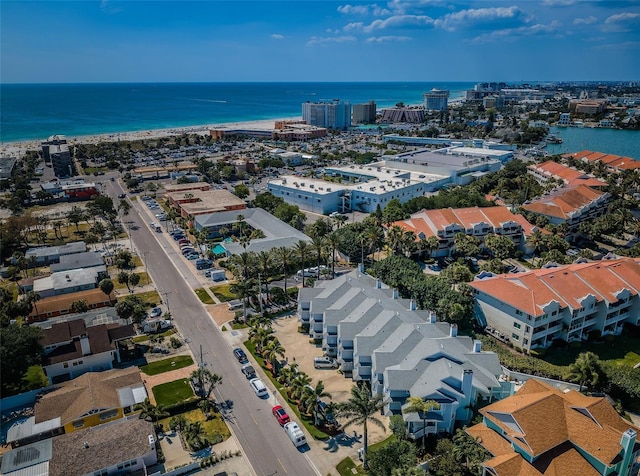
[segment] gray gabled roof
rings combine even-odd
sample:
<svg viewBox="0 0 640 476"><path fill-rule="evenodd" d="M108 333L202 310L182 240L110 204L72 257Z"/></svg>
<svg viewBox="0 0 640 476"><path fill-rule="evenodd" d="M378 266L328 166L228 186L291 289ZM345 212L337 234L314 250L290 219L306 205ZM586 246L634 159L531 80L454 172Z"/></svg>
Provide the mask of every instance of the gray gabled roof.
<svg viewBox="0 0 640 476"><path fill-rule="evenodd" d="M50 267L52 273L76 269L83 268L88 268L96 266L100 266L105 263L101 254L97 252L82 252L68 255L64 255L60 257L60 262L52 264Z"/></svg>
<svg viewBox="0 0 640 476"><path fill-rule="evenodd" d="M83 240L78 242L72 242L64 245L47 247L30 248L26 252L24 257L28 258L31 256L39 257L60 256L70 254L85 252L86 250L86 244Z"/></svg>
<svg viewBox="0 0 640 476"><path fill-rule="evenodd" d="M4 475L12 474L12 475L41 474L40 469L48 469L48 463L52 456L52 439L47 439L11 450L3 455L0 467L0 473ZM39 471L34 473L34 468ZM20 471L27 470L28 467L28 471Z"/></svg>

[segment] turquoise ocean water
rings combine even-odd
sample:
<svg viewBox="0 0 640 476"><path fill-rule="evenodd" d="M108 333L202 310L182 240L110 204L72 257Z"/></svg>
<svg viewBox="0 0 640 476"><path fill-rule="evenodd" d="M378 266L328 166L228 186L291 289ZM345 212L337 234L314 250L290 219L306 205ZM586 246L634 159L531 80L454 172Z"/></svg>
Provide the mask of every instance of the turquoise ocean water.
<svg viewBox="0 0 640 476"><path fill-rule="evenodd" d="M450 89L452 99L463 96L465 90L472 88L475 83L449 82L404 82L373 83L155 83L79 84L0 84L0 142L42 139L54 134L73 136L167 128L301 116L301 104L306 101L316 101L336 99L357 103L374 100L379 107L388 107L400 102L407 104L418 104L422 102L422 94L434 88Z"/></svg>
<svg viewBox="0 0 640 476"><path fill-rule="evenodd" d="M585 150L589 150L611 154L625 156L632 158L636 160L640 160L640 131L634 130L622 130L602 128L552 127L549 133L563 138L563 144L548 144L546 151L552 154L575 152Z"/></svg>

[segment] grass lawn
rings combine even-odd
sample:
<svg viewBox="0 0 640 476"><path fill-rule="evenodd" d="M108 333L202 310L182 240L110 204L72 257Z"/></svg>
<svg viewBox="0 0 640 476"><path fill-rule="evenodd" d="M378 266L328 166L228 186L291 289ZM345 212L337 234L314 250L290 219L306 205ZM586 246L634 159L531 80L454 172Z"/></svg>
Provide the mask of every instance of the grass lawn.
<svg viewBox="0 0 640 476"><path fill-rule="evenodd" d="M141 272L139 273L134 273L140 276L140 280L138 286L142 286L150 284L151 280L146 272ZM115 276L112 280L114 284L114 289L125 289L127 288L126 284L120 283L117 278L117 272L111 275ZM135 287L132 288L135 290Z"/></svg>
<svg viewBox="0 0 640 476"><path fill-rule="evenodd" d="M156 361L140 367L140 370L147 375L157 375L165 372L190 366L194 363L191 356L183 355L182 356L178 356Z"/></svg>
<svg viewBox="0 0 640 476"><path fill-rule="evenodd" d="M198 288L194 290L196 294L199 298L204 304L214 304L214 301L208 293L204 288Z"/></svg>
<svg viewBox="0 0 640 476"><path fill-rule="evenodd" d="M137 336L132 339L134 343L138 343L145 342L149 340L151 336L149 335L140 335L138 336ZM176 329L170 329L158 335L164 337L168 337L176 333Z"/></svg>
<svg viewBox="0 0 640 476"><path fill-rule="evenodd" d="M133 295L138 297L144 301L145 302L154 306L158 305L161 301L161 299L157 291L150 291L146 292L140 293L133 294ZM115 285L115 280L114 283Z"/></svg>
<svg viewBox="0 0 640 476"><path fill-rule="evenodd" d="M352 476L355 474L364 475L367 473L362 469L362 465L357 466L350 457L346 457L346 458L339 462L336 468L341 476Z"/></svg>
<svg viewBox="0 0 640 476"><path fill-rule="evenodd" d="M189 399L195 396L193 389L189 383L188 379L180 379L173 381L158 385L153 387L152 391L158 406L162 405L166 407L180 403Z"/></svg>
<svg viewBox="0 0 640 476"><path fill-rule="evenodd" d="M590 351L598 355L599 359L603 361L611 360L621 364L627 364L632 366L640 362L640 357L639 353L640 345L640 338L631 336L627 332L617 336L605 336L602 343L587 342L582 344L579 348L575 349L569 348L563 349L549 348L542 359L552 364L566 366L572 364L580 353Z"/></svg>
<svg viewBox="0 0 640 476"><path fill-rule="evenodd" d="M138 267L143 266L143 263L141 258L137 256L133 256L131 261L133 262L134 266L134 267Z"/></svg>
<svg viewBox="0 0 640 476"><path fill-rule="evenodd" d="M231 435L231 433L223 419L219 415L214 413L215 417L207 421L205 416L200 409L196 409L180 414L186 418L188 423L194 423L198 421L202 423L202 427L205 438L210 438L219 433L226 441ZM159 423L162 424L165 431L169 431L169 422L171 418L170 417L165 419L160 420Z"/></svg>
<svg viewBox="0 0 640 476"><path fill-rule="evenodd" d="M249 340L243 343L247 349L254 357L260 366L264 369L266 374L280 394L286 401L290 403L290 407L314 439L323 440L330 436L314 426L313 417L308 415L302 415L295 404L290 401L286 393L286 388L281 385L272 375L271 371L267 369L263 358L256 354L254 345Z"/></svg>
<svg viewBox="0 0 640 476"><path fill-rule="evenodd" d="M230 288L230 284L225 284L218 286L212 286L210 289L218 299L222 302L227 302L232 300L237 299L237 295L231 292L229 288Z"/></svg>

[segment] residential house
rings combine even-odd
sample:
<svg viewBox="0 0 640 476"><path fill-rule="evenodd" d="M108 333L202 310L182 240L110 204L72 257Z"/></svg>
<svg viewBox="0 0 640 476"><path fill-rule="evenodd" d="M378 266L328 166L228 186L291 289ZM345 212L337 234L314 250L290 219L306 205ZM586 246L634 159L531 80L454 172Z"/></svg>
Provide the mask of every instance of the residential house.
<svg viewBox="0 0 640 476"><path fill-rule="evenodd" d="M113 291L109 297L98 288L88 290L53 296L36 301L28 318L29 322L45 320L52 317L56 317L69 314L71 313L71 304L76 301L86 301L88 309L96 309L114 305L116 301L116 297Z"/></svg>
<svg viewBox="0 0 640 476"><path fill-rule="evenodd" d="M50 269L52 273L67 271L77 269L86 269L104 265L104 260L101 254L97 252L82 252L69 255L60 256L59 262L50 265Z"/></svg>
<svg viewBox="0 0 640 476"><path fill-rule="evenodd" d="M54 323L49 329L44 329L41 343L45 352L46 363L44 370L51 383L57 383L75 378L87 372L108 370L114 367L120 360L118 341L136 336L134 328L130 325L122 326L115 324L102 324L87 327L83 318L74 320Z"/></svg>
<svg viewBox="0 0 640 476"><path fill-rule="evenodd" d="M16 447L62 433L70 433L119 419L132 411L134 405L144 402L147 395L138 367L131 367L127 369L114 369L101 372L88 372L72 380L60 384L54 391L42 394L36 401L34 415L19 425L11 427L7 435L7 442Z"/></svg>
<svg viewBox="0 0 640 476"><path fill-rule="evenodd" d="M423 210L414 214L408 219L392 223L389 227L398 226L404 230L414 232L418 243L435 236L438 240L438 248L431 253L432 256L447 256L455 252L454 237L459 233L474 236L482 242L487 234L494 234L510 238L519 247L524 247L527 238L535 232L538 228L531 224L521 215L514 214L505 206L497 206L495 207L475 207L456 209Z"/></svg>
<svg viewBox="0 0 640 476"><path fill-rule="evenodd" d="M78 242L73 242L58 246L31 248L26 251L25 257L29 261L32 256L35 257L35 261L34 266L42 266L59 262L61 256L72 254L85 252L87 249L86 244L83 240Z"/></svg>
<svg viewBox="0 0 640 476"><path fill-rule="evenodd" d="M99 265L88 268L72 269L55 272L49 276L34 280L33 291L39 294L41 298L78 292L97 288L99 281L107 276L106 265Z"/></svg>
<svg viewBox="0 0 640 476"><path fill-rule="evenodd" d="M148 474L147 469L157 463L156 436L152 423L141 419L121 419L109 424L94 427L81 431L63 435L16 448L4 454L1 462L0 471L3 476L24 476L31 475L54 476L82 475L93 476L97 475L104 476L128 474Z"/></svg>
<svg viewBox="0 0 640 476"><path fill-rule="evenodd" d="M596 476L600 475L635 476L639 472L640 442L637 438L639 428L621 417L604 397L589 397L573 390L562 392L539 380L531 378L514 395L480 409L484 421L465 430L491 453L492 457L483 463L483 475L502 476L522 475L539 476Z"/></svg>
<svg viewBox="0 0 640 476"><path fill-rule="evenodd" d="M576 234L582 222L596 218L605 214L611 197L609 193L596 190L585 185L576 185L557 190L522 205L523 210L531 213L547 217L550 224L557 225L564 224L568 225L569 234Z"/></svg>
<svg viewBox="0 0 640 476"><path fill-rule="evenodd" d="M483 326L488 326L502 335L504 339L525 350L548 347L556 339L571 341L584 341L593 336L620 334L625 323L640 325L640 259L621 258L609 260L577 263L563 266L553 266L522 273L497 275L484 273L468 284L473 288L476 320Z"/></svg>

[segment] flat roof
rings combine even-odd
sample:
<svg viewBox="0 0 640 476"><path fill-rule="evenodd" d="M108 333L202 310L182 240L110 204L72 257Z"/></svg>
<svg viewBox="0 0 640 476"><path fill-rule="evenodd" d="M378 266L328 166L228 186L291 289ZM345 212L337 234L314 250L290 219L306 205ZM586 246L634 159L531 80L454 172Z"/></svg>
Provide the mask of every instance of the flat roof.
<svg viewBox="0 0 640 476"><path fill-rule="evenodd" d="M195 202L181 203L180 206L185 212L190 214L197 213L201 213L221 211L225 211L230 207L246 207L246 202L227 190L195 190L176 192L171 192L167 193L167 197L178 202L185 199L185 194L191 194L193 199L198 199Z"/></svg>

